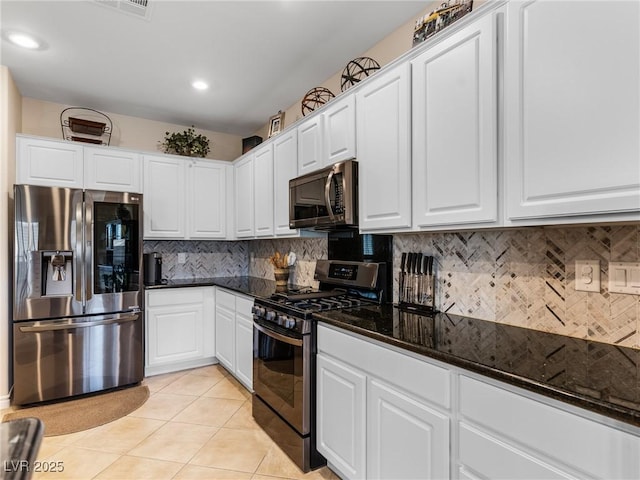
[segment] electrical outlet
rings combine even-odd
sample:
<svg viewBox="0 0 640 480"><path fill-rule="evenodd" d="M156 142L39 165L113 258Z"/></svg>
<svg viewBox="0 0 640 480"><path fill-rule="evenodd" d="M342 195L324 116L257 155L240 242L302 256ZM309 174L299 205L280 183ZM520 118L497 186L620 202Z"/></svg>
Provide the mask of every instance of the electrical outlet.
<svg viewBox="0 0 640 480"><path fill-rule="evenodd" d="M186 253L178 253L178 264L182 264L186 263Z"/></svg>
<svg viewBox="0 0 640 480"><path fill-rule="evenodd" d="M609 262L609 292L614 293L631 294L640 295L640 263L632 262Z"/></svg>
<svg viewBox="0 0 640 480"><path fill-rule="evenodd" d="M599 260L576 260L575 269L575 290L579 291L596 292L600 293L600 264Z"/></svg>

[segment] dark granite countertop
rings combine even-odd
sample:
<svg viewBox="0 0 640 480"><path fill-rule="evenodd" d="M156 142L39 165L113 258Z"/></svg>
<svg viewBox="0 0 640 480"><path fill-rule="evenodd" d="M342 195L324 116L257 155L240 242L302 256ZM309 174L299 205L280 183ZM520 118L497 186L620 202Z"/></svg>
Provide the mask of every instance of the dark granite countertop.
<svg viewBox="0 0 640 480"><path fill-rule="evenodd" d="M317 318L321 321L380 341L497 379L640 427L640 383L639 378L640 350L591 341L444 313L427 316L401 311L389 305L316 313Z"/></svg>
<svg viewBox="0 0 640 480"><path fill-rule="evenodd" d="M412 352L464 368L640 427L640 350L623 347L461 316L442 313L429 316L401 311L391 305L382 305L315 313L316 317L321 321ZM171 280L161 285L146 286L147 289L178 288L200 286L219 286L248 296L267 298L276 292L275 281L256 277L245 276Z"/></svg>
<svg viewBox="0 0 640 480"><path fill-rule="evenodd" d="M152 285L147 285L144 289L154 289L191 287L206 286L218 286L224 288L243 294L254 297L268 298L276 292L276 281L257 277L245 276L239 277L220 277L168 280L166 284ZM290 288L301 288L303 287L290 286Z"/></svg>

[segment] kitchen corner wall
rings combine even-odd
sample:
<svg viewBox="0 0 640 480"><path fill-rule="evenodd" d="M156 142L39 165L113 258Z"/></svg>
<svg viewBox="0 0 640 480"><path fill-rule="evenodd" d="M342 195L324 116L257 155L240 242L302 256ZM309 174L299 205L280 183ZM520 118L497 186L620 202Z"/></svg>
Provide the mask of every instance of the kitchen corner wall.
<svg viewBox="0 0 640 480"><path fill-rule="evenodd" d="M640 349L640 296L634 295L611 294L608 290L608 261L640 262L640 224L626 225L600 225L584 227L536 228L424 234L394 235L395 294L397 299L397 276L401 252L421 252L435 257L437 268L437 303L441 311L544 331ZM601 293L592 293L575 290L575 260L600 260Z"/></svg>
<svg viewBox="0 0 640 480"><path fill-rule="evenodd" d="M317 287L317 283L313 279L317 259L326 259L328 246L326 236L316 238L304 238L256 240L249 242L249 275L269 279L274 279L272 266L269 259L277 250L281 253L295 252L297 259L295 265L291 270L289 282L293 285Z"/></svg>
<svg viewBox="0 0 640 480"><path fill-rule="evenodd" d="M248 276L248 242L244 241L144 241L143 253L159 252L163 257L163 278L172 279L183 279L240 276ZM185 264L178 263L178 253L185 253Z"/></svg>

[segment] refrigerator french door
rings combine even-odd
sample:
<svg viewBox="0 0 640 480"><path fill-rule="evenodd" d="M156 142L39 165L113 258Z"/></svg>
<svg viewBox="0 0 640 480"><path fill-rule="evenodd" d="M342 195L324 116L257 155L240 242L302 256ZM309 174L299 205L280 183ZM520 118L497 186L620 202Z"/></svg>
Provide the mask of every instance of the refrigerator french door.
<svg viewBox="0 0 640 480"><path fill-rule="evenodd" d="M143 377L143 337L142 236L142 194L110 192L24 185L15 185L14 190L15 213L13 291L13 403L18 405L45 401L93 392L140 382Z"/></svg>

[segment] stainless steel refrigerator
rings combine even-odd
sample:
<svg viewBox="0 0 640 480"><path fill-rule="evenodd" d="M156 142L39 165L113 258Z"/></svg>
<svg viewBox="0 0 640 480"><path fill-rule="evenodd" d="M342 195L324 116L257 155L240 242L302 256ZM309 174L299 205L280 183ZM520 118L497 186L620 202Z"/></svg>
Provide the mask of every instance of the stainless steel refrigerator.
<svg viewBox="0 0 640 480"><path fill-rule="evenodd" d="M15 210L13 288L13 403L20 405L68 397L138 383L143 379L143 319L142 252L142 195L138 194L23 185L14 185Z"/></svg>

